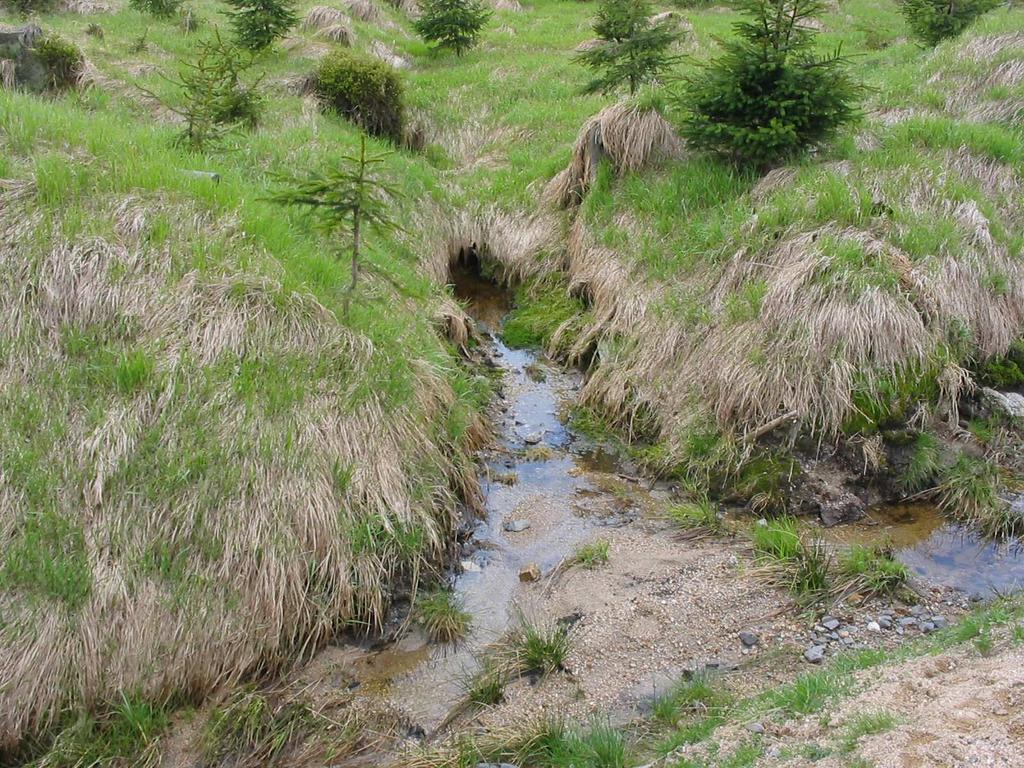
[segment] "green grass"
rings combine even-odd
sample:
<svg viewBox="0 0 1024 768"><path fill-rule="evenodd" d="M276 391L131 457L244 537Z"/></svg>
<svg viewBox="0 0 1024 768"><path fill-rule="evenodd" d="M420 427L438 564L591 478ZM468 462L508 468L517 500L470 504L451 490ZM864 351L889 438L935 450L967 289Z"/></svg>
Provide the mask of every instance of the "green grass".
<svg viewBox="0 0 1024 768"><path fill-rule="evenodd" d="M578 329L582 324L583 303L568 296L564 286L550 280L545 282L533 283L520 287L516 293L516 305L506 320L501 333L503 341L511 348L546 347L556 332L568 322ZM571 329L562 339L563 346L570 346L576 335Z"/></svg>
<svg viewBox="0 0 1024 768"><path fill-rule="evenodd" d="M167 711L140 698L124 698L101 714L81 714L69 725L59 730L47 753L44 765L59 768L67 767L112 768L129 764L141 768L150 768L159 764L159 756L153 749L157 739L169 725Z"/></svg>
<svg viewBox="0 0 1024 768"><path fill-rule="evenodd" d="M672 505L666 512L667 517L675 524L684 529L691 530L701 530L718 533L724 530L724 520L719 516L717 506L706 497L699 497L696 499Z"/></svg>
<svg viewBox="0 0 1024 768"><path fill-rule="evenodd" d="M471 629L472 617L463 607L458 595L446 590L438 590L422 596L416 601L415 614L417 619L433 640L444 643L450 643L465 637Z"/></svg>
<svg viewBox="0 0 1024 768"><path fill-rule="evenodd" d="M610 542L605 539L599 539L581 546L576 550L572 557L572 563L583 567L587 569L594 569L600 566L608 563Z"/></svg>
<svg viewBox="0 0 1024 768"><path fill-rule="evenodd" d="M722 688L720 680L708 674L698 674L689 679L680 681L666 693L656 698L653 704L652 713L655 719L665 725L675 725L683 718L697 718L699 722L711 717L720 719L727 713L732 702L731 696Z"/></svg>
<svg viewBox="0 0 1024 768"><path fill-rule="evenodd" d="M760 558L766 561L794 562L800 557L801 549L801 539L796 519L790 516L767 520L764 524L758 523L750 527L750 536L755 553Z"/></svg>
<svg viewBox="0 0 1024 768"><path fill-rule="evenodd" d="M881 710L881 711L857 714L846 726L838 750L840 754L849 755L857 748L859 740L867 736L877 735L893 729L899 723L899 719L891 713Z"/></svg>
<svg viewBox="0 0 1024 768"><path fill-rule="evenodd" d="M892 549L884 546L872 546L854 545L840 555L838 562L839 577L847 582L847 589L870 595L891 595L897 593L905 584L909 576L908 568L902 563L894 559Z"/></svg>

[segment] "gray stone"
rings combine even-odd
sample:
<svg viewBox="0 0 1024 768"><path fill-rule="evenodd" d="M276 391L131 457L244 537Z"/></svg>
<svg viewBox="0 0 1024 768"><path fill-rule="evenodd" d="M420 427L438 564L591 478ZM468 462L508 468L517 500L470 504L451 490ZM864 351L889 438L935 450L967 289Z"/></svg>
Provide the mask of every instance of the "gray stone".
<svg viewBox="0 0 1024 768"><path fill-rule="evenodd" d="M915 605L910 608L909 612L911 616L917 617L921 616L924 611L923 607L919 605Z"/></svg>
<svg viewBox="0 0 1024 768"><path fill-rule="evenodd" d="M516 765L508 763L486 763L478 763L475 768L519 768Z"/></svg>
<svg viewBox="0 0 1024 768"><path fill-rule="evenodd" d="M935 628L936 629L941 629L946 628L949 624L948 620L945 616L939 615L933 617L931 621Z"/></svg>
<svg viewBox="0 0 1024 768"><path fill-rule="evenodd" d="M878 621L870 621L867 625L867 630L870 632L877 633L881 631L881 627Z"/></svg>
<svg viewBox="0 0 1024 768"><path fill-rule="evenodd" d="M988 388L982 388L981 393L982 402L995 413L1004 415L1014 419L1024 419L1024 395L1014 392L1001 392Z"/></svg>
<svg viewBox="0 0 1024 768"><path fill-rule="evenodd" d="M532 445L539 444L543 438L544 434L542 431L528 434L524 439L527 444Z"/></svg>
<svg viewBox="0 0 1024 768"><path fill-rule="evenodd" d="M749 732L756 734L765 734L765 729L762 723L756 722L746 723L745 729Z"/></svg>
<svg viewBox="0 0 1024 768"><path fill-rule="evenodd" d="M833 631L837 630L841 626L841 622L833 617L828 616L824 618L821 623L826 630Z"/></svg>
<svg viewBox="0 0 1024 768"><path fill-rule="evenodd" d="M920 624L920 628L923 633L928 634L935 630L935 625L930 621L926 621Z"/></svg>
<svg viewBox="0 0 1024 768"><path fill-rule="evenodd" d="M806 661L812 664L819 664L824 660L826 648L820 645L810 646L804 653L803 656Z"/></svg>
<svg viewBox="0 0 1024 768"><path fill-rule="evenodd" d="M918 619L912 616L901 618L898 623L901 627L905 627L914 626L918 624Z"/></svg>
<svg viewBox="0 0 1024 768"><path fill-rule="evenodd" d="M892 625L892 621L891 617L887 616L881 616L878 620L878 624L881 629L891 629Z"/></svg>
<svg viewBox="0 0 1024 768"><path fill-rule="evenodd" d="M739 639L743 645L749 648L757 645L760 643L760 639L758 635L749 631L741 631L739 634Z"/></svg>
<svg viewBox="0 0 1024 768"><path fill-rule="evenodd" d="M530 522L525 520L518 519L516 520L509 520L504 522L503 527L505 531L516 533L524 531L530 528L531 526Z"/></svg>

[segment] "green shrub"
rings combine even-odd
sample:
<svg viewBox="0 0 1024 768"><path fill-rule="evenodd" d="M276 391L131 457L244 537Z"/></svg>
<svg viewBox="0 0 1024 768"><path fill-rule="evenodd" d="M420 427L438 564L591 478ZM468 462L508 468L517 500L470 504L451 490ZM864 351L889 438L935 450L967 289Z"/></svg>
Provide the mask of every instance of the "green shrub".
<svg viewBox="0 0 1024 768"><path fill-rule="evenodd" d="M316 74L316 92L327 106L358 125L372 135L389 139L397 144L402 140L404 120L403 86L396 71L385 63L365 58L344 50L338 50L323 59Z"/></svg>
<svg viewBox="0 0 1024 768"><path fill-rule="evenodd" d="M1006 356L991 359L979 367L978 374L978 380L981 385L999 389L1010 389L1024 386L1024 341L1017 341L1011 347Z"/></svg>
<svg viewBox="0 0 1024 768"><path fill-rule="evenodd" d="M48 87L58 91L64 90L74 87L84 64L84 58L80 50L74 45L55 35L50 35L37 41L33 47L33 53L45 67L47 71Z"/></svg>
<svg viewBox="0 0 1024 768"><path fill-rule="evenodd" d="M52 11L56 4L56 0L12 0L11 6L18 11L25 15L46 13Z"/></svg>
<svg viewBox="0 0 1024 768"><path fill-rule="evenodd" d="M482 30L493 13L480 0L425 0L421 5L421 17L414 22L414 28L423 39L437 47L454 51L459 56L476 45Z"/></svg>
<svg viewBox="0 0 1024 768"><path fill-rule="evenodd" d="M682 132L693 146L736 162L763 169L784 161L806 149L829 139L839 127L853 120L857 112L854 106L861 90L849 76L845 59L838 52L821 58L814 51L814 33L806 24L825 9L822 0L736 0L735 7L750 18L733 25L738 38L725 44L725 53L685 79Z"/></svg>
<svg viewBox="0 0 1024 768"><path fill-rule="evenodd" d="M933 46L945 39L957 36L979 16L995 8L1000 4L999 0L902 0L900 8L915 37Z"/></svg>
<svg viewBox="0 0 1024 768"><path fill-rule="evenodd" d="M235 38L238 45L251 51L261 51L268 47L276 40L282 37L299 22L292 3L287 0L225 0L234 9L228 12L235 34Z"/></svg>
<svg viewBox="0 0 1024 768"><path fill-rule="evenodd" d="M130 7L138 11L162 18L168 18L172 17L178 13L183 3L183 0L129 0Z"/></svg>

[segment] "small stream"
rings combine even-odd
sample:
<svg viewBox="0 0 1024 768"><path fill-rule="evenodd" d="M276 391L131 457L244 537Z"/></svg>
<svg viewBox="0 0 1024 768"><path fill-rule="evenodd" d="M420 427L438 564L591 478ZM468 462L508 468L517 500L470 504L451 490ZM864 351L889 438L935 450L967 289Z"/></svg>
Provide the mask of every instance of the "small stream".
<svg viewBox="0 0 1024 768"><path fill-rule="evenodd" d="M347 668L363 694L384 697L425 734L431 734L463 698L465 681L478 669L480 652L515 624L520 613L530 617L543 595L549 575L584 542L600 537L601 528L626 524L665 505L669 493L663 485L651 491L618 471L616 456L573 432L567 421L581 384L581 373L562 369L535 350L509 349L497 335L510 308L508 293L468 270L453 275L456 296L462 300L487 341L482 351L486 362L500 373L499 397L493 416L496 429L496 444L480 456L480 484L485 496L485 512L466 543L452 586L474 621L469 637L455 645L432 644L415 626L398 641L378 651L355 646L336 646L328 653ZM974 597L987 597L1024 586L1024 557L1015 545L989 543L945 522L932 506L909 505L877 510L861 523L826 530L825 537L839 543L891 543L901 560L925 582L959 589ZM520 571L534 564L542 573L541 584L520 581ZM506 530L514 520L530 523L524 531Z"/></svg>

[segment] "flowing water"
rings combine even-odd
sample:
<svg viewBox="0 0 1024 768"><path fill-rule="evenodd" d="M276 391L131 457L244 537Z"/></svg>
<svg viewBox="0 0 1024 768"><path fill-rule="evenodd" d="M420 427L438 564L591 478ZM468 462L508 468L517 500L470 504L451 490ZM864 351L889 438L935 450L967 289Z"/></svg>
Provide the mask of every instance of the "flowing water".
<svg viewBox="0 0 1024 768"><path fill-rule="evenodd" d="M650 491L619 471L616 456L571 431L566 416L578 393L582 375L553 364L536 351L509 349L496 334L510 308L507 293L469 271L453 275L456 295L463 300L486 340L483 356L500 374L500 399L494 414L497 437L494 447L480 456L480 483L485 495L485 513L466 544L452 586L472 616L471 636L456 646L433 644L416 628L379 651L348 645L328 649L323 659L346 670L347 679L338 681L373 697L384 697L428 735L462 699L464 683L477 668L479 652L516 623L519 614L531 615L531 602L549 586L520 582L520 570L535 564L546 579L581 543L597 537L601 527L624 524L666 502L665 489ZM890 542L910 569L927 582L954 587L981 598L1024 586L1024 559L1014 546L989 543L941 520L935 509L921 504L876 510L864 523L831 529L824 534L834 542ZM506 530L506 522L528 520L529 528L520 532Z"/></svg>

